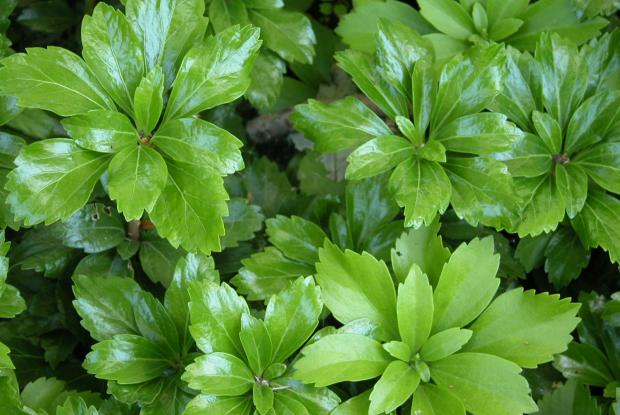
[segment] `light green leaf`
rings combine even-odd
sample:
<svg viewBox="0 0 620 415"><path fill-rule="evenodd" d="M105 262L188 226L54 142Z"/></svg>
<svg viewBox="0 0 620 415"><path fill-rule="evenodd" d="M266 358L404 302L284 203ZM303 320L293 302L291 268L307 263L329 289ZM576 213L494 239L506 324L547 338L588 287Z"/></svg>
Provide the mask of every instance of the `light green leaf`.
<svg viewBox="0 0 620 415"><path fill-rule="evenodd" d="M189 402L183 413L186 415L202 415L206 413L217 415L250 415L252 407L252 399L248 396L236 396L230 397L224 396L206 395L202 394L199 395Z"/></svg>
<svg viewBox="0 0 620 415"><path fill-rule="evenodd" d="M217 174L203 167L179 162L167 161L168 177L167 182L150 214L151 220L155 223L158 233L176 247L180 246L189 251L198 250L204 253L220 249L220 238L224 233L224 226L222 218L228 214L227 204L228 196L224 187L222 178Z"/></svg>
<svg viewBox="0 0 620 415"><path fill-rule="evenodd" d="M2 60L3 66L0 70L0 93L16 97L20 107L45 109L62 116L68 116L85 113L91 110L104 109L115 109L114 103L103 90L94 76L83 60L77 55L65 49L50 46L46 49L38 48L31 48L27 50L27 54L14 54Z"/></svg>
<svg viewBox="0 0 620 415"><path fill-rule="evenodd" d="M383 344L382 347L393 357L404 362L409 362L412 355L411 349L406 343L399 341L392 341Z"/></svg>
<svg viewBox="0 0 620 415"><path fill-rule="evenodd" d="M428 338L430 334L433 320L433 315L434 309L432 288L428 281L427 277L417 265L413 264L403 284L399 284L398 288L397 309L400 338L408 345L412 353L416 353Z"/></svg>
<svg viewBox="0 0 620 415"><path fill-rule="evenodd" d="M524 292L522 288L508 291L495 299L470 328L474 333L470 341L465 347L467 351L492 354L511 361L522 367L534 368L538 365L552 360L554 355L563 352L572 338L570 334L578 324L579 320L576 315L580 305L571 303L569 298L560 300L559 295L537 294L532 290Z"/></svg>
<svg viewBox="0 0 620 415"><path fill-rule="evenodd" d="M429 125L434 104L437 88L437 76L436 71L431 61L426 61L422 60L417 62L414 67L412 75L412 111L415 124L420 140L426 136L426 131Z"/></svg>
<svg viewBox="0 0 620 415"><path fill-rule="evenodd" d="M121 384L133 384L145 382L163 376L165 371L173 365L160 351L160 345L143 337L131 334L117 334L110 340L105 340L94 345L91 352L86 356L83 365L86 370L100 379L113 380Z"/></svg>
<svg viewBox="0 0 620 415"><path fill-rule="evenodd" d="M239 335L249 367L256 376L262 376L265 370L272 362L272 343L270 335L263 321L256 318L245 312L241 318L241 327Z"/></svg>
<svg viewBox="0 0 620 415"><path fill-rule="evenodd" d="M153 208L166 183L167 173L166 163L161 155L155 150L146 145L138 144L125 148L112 158L109 168L109 197L117 202L118 211L123 213L126 220L140 219L145 210L150 212Z"/></svg>
<svg viewBox="0 0 620 415"><path fill-rule="evenodd" d="M412 265L415 264L427 275L432 285L436 286L443 267L450 257L450 251L443 244L441 236L438 235L440 225L438 220L427 226L422 226L416 229L410 229L406 231L396 240L394 248L391 251L391 264L398 281L405 282Z"/></svg>
<svg viewBox="0 0 620 415"><path fill-rule="evenodd" d="M565 384L548 394L544 395L540 403L540 409L537 415L553 415L557 414L570 415L601 415L602 411L598 405L596 400L590 393L588 387L575 381L569 380Z"/></svg>
<svg viewBox="0 0 620 415"><path fill-rule="evenodd" d="M263 49L258 54L254 62L253 68L251 72L251 82L245 94L246 97L253 105L261 110L266 110L274 105L280 94L284 79L283 76L286 71L286 64L281 58L267 50Z"/></svg>
<svg viewBox="0 0 620 415"><path fill-rule="evenodd" d="M273 407L274 401L274 393L270 386L254 383L252 396L254 405L259 415L267 415Z"/></svg>
<svg viewBox="0 0 620 415"><path fill-rule="evenodd" d="M275 52L288 62L312 63L315 54L314 45L317 41L309 19L301 13L280 9L274 8L272 9L251 9L249 12L249 17L252 23L261 29L261 36L264 41L265 46Z"/></svg>
<svg viewBox="0 0 620 415"><path fill-rule="evenodd" d="M278 214L275 218L271 218L266 221L266 232L271 243L283 252L285 256L294 260L312 265L318 261L318 252L327 237L321 228L312 222L296 216L286 217Z"/></svg>
<svg viewBox="0 0 620 415"><path fill-rule="evenodd" d="M339 52L335 55L337 61L340 67L351 76L354 82L365 95L371 100L386 114L393 119L399 115L406 116L408 113L408 103L406 97L395 87L387 81L382 78L380 68L377 68L372 58L365 54L350 49L345 51Z"/></svg>
<svg viewBox="0 0 620 415"><path fill-rule="evenodd" d="M467 40L469 36L477 32L476 31L471 17L467 12L459 3L449 0L419 0L420 12L424 18L430 22L436 28L440 31L448 35L457 39Z"/></svg>
<svg viewBox="0 0 620 415"><path fill-rule="evenodd" d="M465 409L462 402L450 392L446 389L429 383L426 383L419 386L414 393L412 402L411 415L437 415L442 414L465 415Z"/></svg>
<svg viewBox="0 0 620 415"><path fill-rule="evenodd" d="M351 180L357 180L374 176L392 169L413 155L413 146L409 141L401 137L393 135L388 135L375 138L367 142L359 147L349 155L347 159L348 163L346 171L346 179Z"/></svg>
<svg viewBox="0 0 620 415"><path fill-rule="evenodd" d="M106 168L109 160L109 156L82 149L69 139L49 139L30 144L24 148L15 160L16 167L7 177L6 189L10 192L6 199L17 221L24 221L24 225L29 226L42 222L49 223L68 218L86 203L89 198L93 188Z"/></svg>
<svg viewBox="0 0 620 415"><path fill-rule="evenodd" d="M391 134L391 130L378 116L359 100L353 97L347 97L340 100L325 104L312 99L304 104L297 105L290 119L296 129L302 132L310 139L314 141L317 150L323 152L335 152L360 145L373 138Z"/></svg>
<svg viewBox="0 0 620 415"><path fill-rule="evenodd" d="M593 146L581 152L572 160L576 166L582 167L590 178L592 178L597 184L613 193L620 194L620 142L604 142ZM585 199L582 189L581 196ZM583 183L581 187L585 187Z"/></svg>
<svg viewBox="0 0 620 415"><path fill-rule="evenodd" d="M78 396L71 396L66 400L62 406L58 406L56 410L56 415L99 415L99 413L94 406L88 406L82 398Z"/></svg>
<svg viewBox="0 0 620 415"><path fill-rule="evenodd" d="M315 388L288 377L277 378L277 384L289 387L278 392L278 394L282 394L295 399L304 405L310 414L331 414L333 409L339 404L340 398L328 388Z"/></svg>
<svg viewBox="0 0 620 415"><path fill-rule="evenodd" d="M498 229L511 228L518 219L519 208L521 200L515 193L512 183L512 179L505 165L493 159L480 157L470 158L453 156L449 158L444 167L452 185L452 194L451 203L457 215L473 225L480 223Z"/></svg>
<svg viewBox="0 0 620 415"><path fill-rule="evenodd" d="M134 93L145 71L142 45L130 23L122 13L105 3L97 4L91 16L84 16L81 34L83 49L82 54L90 69L110 96L128 114L133 114L133 99Z"/></svg>
<svg viewBox="0 0 620 415"><path fill-rule="evenodd" d="M435 309L432 333L436 333L454 327L460 328L465 326L476 318L488 306L495 294L500 282L496 275L499 266L500 256L494 253L494 247L493 238L489 237L483 239L474 239L469 244L463 243L454 251L443 269L434 293L434 301Z"/></svg>
<svg viewBox="0 0 620 415"><path fill-rule="evenodd" d="M524 201L521 216L521 220L518 226L517 230L520 237L527 235L534 236L544 232L549 232L555 230L564 216L565 207L561 196L558 191L555 178L550 175L546 175L533 178L518 178L514 181L516 192L522 196Z"/></svg>
<svg viewBox="0 0 620 415"><path fill-rule="evenodd" d="M433 138L441 143L447 151L461 153L486 155L510 150L514 142L523 134L515 125L508 121L505 115L497 113L486 112L463 116L445 124L444 126L433 133Z"/></svg>
<svg viewBox="0 0 620 415"><path fill-rule="evenodd" d="M563 139L563 133L558 121L548 114L534 110L532 114L532 119L534 127L540 138L545 145L550 154L557 155L562 151Z"/></svg>
<svg viewBox="0 0 620 415"><path fill-rule="evenodd" d="M506 18L519 17L527 9L529 1L527 0L515 0L510 2L506 2L501 0L487 0L487 11L490 23L492 24Z"/></svg>
<svg viewBox="0 0 620 415"><path fill-rule="evenodd" d="M241 96L250 85L250 73L252 64L260 46L258 29L247 25L241 29L237 26L233 26L228 29L219 33L213 37L208 38L204 45L192 48L184 57L174 82L164 117L164 121L190 116L207 109L230 102Z"/></svg>
<svg viewBox="0 0 620 415"><path fill-rule="evenodd" d="M322 309L322 303L320 297L320 291L311 277L298 279L285 289L270 299L265 312L265 324L273 343L273 362L283 362L305 343L312 334L317 326Z"/></svg>
<svg viewBox="0 0 620 415"><path fill-rule="evenodd" d="M324 386L346 381L359 381L374 378L382 374L392 359L390 355L383 349L380 343L363 335L342 333L329 335L311 344L302 350L303 357L295 364L295 377L304 383L312 383L318 386Z"/></svg>
<svg viewBox="0 0 620 415"><path fill-rule="evenodd" d="M389 413L402 405L411 395L415 390L420 382L420 378L417 372L407 363L400 361L393 361L388 365L380 379L376 383L369 398L371 402L369 410L370 415Z"/></svg>
<svg viewBox="0 0 620 415"><path fill-rule="evenodd" d="M182 379L187 382L190 387L208 394L223 396L237 396L242 395L251 390L254 383L254 377L244 362L237 357L226 353L215 352L198 357L193 363L186 367Z"/></svg>
<svg viewBox="0 0 620 415"><path fill-rule="evenodd" d="M208 10L209 20L212 25L216 33L220 32L235 24L244 25L249 24L248 11L244 1L218 0L214 0L210 2Z"/></svg>
<svg viewBox="0 0 620 415"><path fill-rule="evenodd" d="M526 379L519 375L521 369L515 364L506 360L491 355L475 353L458 353L430 364L433 379L438 385L447 389L459 399L468 411L480 415L517 415L537 411L537 406L529 395L529 387Z"/></svg>
<svg viewBox="0 0 620 415"><path fill-rule="evenodd" d="M276 394L274 398L274 413L285 415L310 415L307 409L298 401L292 397L280 394Z"/></svg>
<svg viewBox="0 0 620 415"><path fill-rule="evenodd" d="M126 147L137 143L138 135L130 121L126 116L118 112L107 110L94 110L86 113L63 119L62 125L79 146L85 149L103 153L117 153Z"/></svg>
<svg viewBox="0 0 620 415"><path fill-rule="evenodd" d="M144 77L141 80L135 91L133 98L135 119L138 130L144 135L151 135L159 121L163 107L164 75L161 67L156 66Z"/></svg>
<svg viewBox="0 0 620 415"><path fill-rule="evenodd" d="M472 332L473 331L454 327L449 329L438 332L426 340L420 351L421 358L426 362L431 362L443 359L459 351L469 341L472 336Z"/></svg>
<svg viewBox="0 0 620 415"><path fill-rule="evenodd" d="M515 142L511 151L495 155L495 158L499 159L507 166L510 173L515 177L536 177L544 175L551 172L553 167L553 155L549 150L539 136L529 133L525 133L522 137Z"/></svg>
<svg viewBox="0 0 620 415"><path fill-rule="evenodd" d="M583 209L571 222L585 247L601 247L608 252L612 262L620 262L620 244L617 237L620 232L620 201L616 198L603 192L591 190L589 194Z"/></svg>
<svg viewBox="0 0 620 415"><path fill-rule="evenodd" d="M78 275L73 278L74 283L73 290L76 299L72 302L74 307L81 318L81 324L90 334L93 339L100 341L112 339L113 336L123 334L138 334L139 330L134 317L134 307L140 300L142 296L142 291L135 281L129 278L115 277L97 277L82 275Z"/></svg>
<svg viewBox="0 0 620 415"><path fill-rule="evenodd" d="M190 299L190 314L191 322L190 331L198 347L205 353L222 352L240 357L244 356L243 349L239 336L241 328L241 316L245 313L249 313L249 309L244 299L236 294L235 290L226 284L219 286L208 281L191 284L189 293Z"/></svg>
<svg viewBox="0 0 620 415"><path fill-rule="evenodd" d="M411 158L397 165L390 177L389 186L398 204L405 207L405 226L417 228L423 225L430 225L438 213L443 213L448 206L451 194L450 182L445 172L438 163L421 159Z"/></svg>
<svg viewBox="0 0 620 415"><path fill-rule="evenodd" d="M273 247L267 247L263 252L259 252L254 254L248 258L242 260L243 267L239 271L239 272L231 281L237 288L240 293L247 295L248 299L252 301L259 300L264 300L278 293L283 289L291 282L301 276L313 275L316 271L313 265L298 262L287 258L277 249Z"/></svg>
<svg viewBox="0 0 620 415"><path fill-rule="evenodd" d="M239 150L242 146L242 142L226 130L204 120L193 118L184 118L167 122L158 130L152 140L152 144L154 145L169 157L179 162L191 164L204 169L206 167L210 168L222 175L230 174L242 169L245 165Z"/></svg>
<svg viewBox="0 0 620 415"><path fill-rule="evenodd" d="M344 324L362 318L366 318L379 325L384 339L398 339L398 330L396 320L396 296L391 276L384 262L376 259L365 251L361 255L347 249L344 253L326 239L324 247L319 250L320 261L316 264L317 274L317 280L321 288L323 299L325 304L339 321Z"/></svg>
<svg viewBox="0 0 620 415"><path fill-rule="evenodd" d="M582 208L587 197L588 185L588 177L583 169L579 165L570 163L565 165L558 163L555 168L556 183L558 192L564 201L566 207L566 211L569 218L574 218ZM620 169L618 169L619 177L620 179ZM620 146L618 147L620 151Z"/></svg>
<svg viewBox="0 0 620 415"><path fill-rule="evenodd" d="M194 254L190 253L185 257L180 259L177 263L172 280L166 291L164 299L164 304L175 323L183 350L186 352L193 343L193 341L188 330L189 322L189 309L188 304L190 300L189 291L189 286L195 282L206 280L215 283L219 283L219 274L214 265L213 259L203 254Z"/></svg>

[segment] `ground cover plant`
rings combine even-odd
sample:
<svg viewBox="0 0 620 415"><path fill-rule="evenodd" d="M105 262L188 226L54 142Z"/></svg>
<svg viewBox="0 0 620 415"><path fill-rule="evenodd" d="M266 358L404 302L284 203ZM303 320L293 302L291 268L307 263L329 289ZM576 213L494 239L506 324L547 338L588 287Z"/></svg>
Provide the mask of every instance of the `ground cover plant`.
<svg viewBox="0 0 620 415"><path fill-rule="evenodd" d="M620 4L612 0L204 0L6 0L0 3L0 415L513 415L620 415Z"/></svg>

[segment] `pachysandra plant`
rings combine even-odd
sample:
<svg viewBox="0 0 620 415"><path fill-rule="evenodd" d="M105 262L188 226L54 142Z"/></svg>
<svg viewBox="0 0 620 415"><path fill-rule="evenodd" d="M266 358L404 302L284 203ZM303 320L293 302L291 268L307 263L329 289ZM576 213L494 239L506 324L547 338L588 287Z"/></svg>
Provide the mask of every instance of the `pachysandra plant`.
<svg viewBox="0 0 620 415"><path fill-rule="evenodd" d="M320 251L316 277L326 306L343 326L334 332L324 334L302 350L303 357L295 363L295 377L306 383L325 386L347 381L360 381L379 378L370 391L344 404L337 414L385 414L401 407L411 415L437 413L455 415L469 413L476 415L516 415L535 412L538 408L530 396L527 380L519 374L522 368L531 368L553 359L553 355L564 351L579 320L575 316L580 306L558 296L515 288L496 296L500 280L496 276L500 257L494 253L492 237L461 244L451 255L445 255L439 238L420 235L425 244L419 244L410 251L399 251L402 258L397 278L399 283L397 291L387 266L367 253L343 252L328 241ZM430 244L435 246L436 255L421 267L411 261ZM404 262L411 265L404 273Z"/></svg>
<svg viewBox="0 0 620 415"><path fill-rule="evenodd" d="M234 100L244 94L250 82L250 70L261 43L258 28L233 26L213 36L204 37L207 24L203 0L164 1L144 0L127 0L125 15L104 3L97 4L92 16L85 16L82 27L83 59L68 50L56 47L28 49L26 54L14 54L4 59L0 71L0 93L16 97L21 107L45 109L66 118L61 122L71 137L42 140L26 146L15 161L17 167L9 174L6 187L10 192L7 199L16 218L28 226L43 222L47 224L67 218L86 203L96 183L103 176L107 191L127 220L140 219L146 211L160 234L176 246L207 252L220 249L219 237L225 232L222 217L228 214L226 203L228 198L222 177L243 168L243 161L239 149L242 143L229 132L194 116L200 112Z"/></svg>
<svg viewBox="0 0 620 415"><path fill-rule="evenodd" d="M533 57L528 54L510 53L503 92L495 100L492 108L505 114L525 132L511 151L496 156L505 162L513 176L516 190L523 198L523 209L520 220L515 230L521 237L538 235L554 231L567 216L582 245L569 250L572 238L569 232L562 244L564 253L573 252L575 257L582 258L587 255L586 248L599 246L608 251L612 262L620 261L620 202L616 195L620 194L620 90L617 72L620 65L620 32L615 31L578 50L574 44L555 35L545 35L541 37ZM566 283L576 276L587 262L581 261L566 279Z"/></svg>
<svg viewBox="0 0 620 415"><path fill-rule="evenodd" d="M223 31L234 25L244 26L250 24L260 28L263 41L263 47L257 57L251 75L251 83L245 95L252 104L261 109L267 109L273 104L280 94L283 82L283 76L286 71L286 63L298 62L304 64L312 63L315 53L316 38L310 20L300 12L285 9L284 0L208 0L207 12L212 26L216 33Z"/></svg>
<svg viewBox="0 0 620 415"><path fill-rule="evenodd" d="M277 293L301 275L312 275L316 273L315 264L318 260L318 250L323 245L325 238L329 238L342 248L366 251L381 258L389 259L389 251L394 240L402 231L402 220L394 220L400 211L388 191L386 176L378 176L368 179L347 183L344 198L344 215L334 212L329 216L329 235L316 223L298 216L287 217L279 215L266 221L266 233L271 245L241 261L243 266L231 281L240 293L246 295L249 300L265 300Z"/></svg>
<svg viewBox="0 0 620 415"><path fill-rule="evenodd" d="M346 179L356 180L377 175L387 171L391 172L389 186L398 204L405 207L405 226L419 226L430 223L451 204L458 216L475 225L479 223L500 229L511 226L517 221L520 201L514 194L511 177L504 164L490 157L494 153L510 149L513 142L522 134L502 113L482 112L501 90L506 56L502 46L479 47L452 59L437 74L432 46L411 29L397 22L382 21L379 28L375 58L350 49L336 56L340 66L352 76L353 80L362 91L398 127L398 134L358 99L351 97L327 104L312 100L308 104L298 105L292 117L295 127L312 139L318 151L333 152L357 146L348 158Z"/></svg>
<svg viewBox="0 0 620 415"><path fill-rule="evenodd" d="M108 381L108 391L119 401L130 405L137 404L142 407L141 415L182 414L186 404L196 395L181 379L185 367L196 356L192 351L194 342L189 332L188 288L193 281L219 282L219 275L211 258L196 254L190 254L180 260L171 283L166 291L163 304L150 293L143 290L132 278L114 277L98 277L79 275L74 278L75 308L82 319L81 324L98 343L92 346L92 351L85 357L84 368L96 377Z"/></svg>
<svg viewBox="0 0 620 415"><path fill-rule="evenodd" d="M313 333L318 324L323 305L318 288L311 277L297 279L270 299L262 319L255 317L244 299L226 284L218 285L207 281L190 286L190 330L198 346L204 353L188 366L182 378L193 388L203 393L188 404L185 415L222 414L248 415L252 414L269 415L289 414L302 415L328 415L339 402L337 395L325 388L315 388L301 383L291 377L291 369L288 363Z"/></svg>
<svg viewBox="0 0 620 415"><path fill-rule="evenodd" d="M476 45L491 42L501 42L523 50L533 50L540 35L545 32L554 32L582 44L598 35L608 25L608 21L600 16L611 14L619 7L610 1L566 0L542 0L538 1L522 0L422 0L418 2L420 10L415 9L407 3L394 0L387 0L380 2L361 2L355 5L352 11L341 20L336 30L346 44L355 49L369 52L374 50L375 43L373 37L377 30L377 20L383 18L401 22L412 28L432 42L439 57L448 57Z"/></svg>

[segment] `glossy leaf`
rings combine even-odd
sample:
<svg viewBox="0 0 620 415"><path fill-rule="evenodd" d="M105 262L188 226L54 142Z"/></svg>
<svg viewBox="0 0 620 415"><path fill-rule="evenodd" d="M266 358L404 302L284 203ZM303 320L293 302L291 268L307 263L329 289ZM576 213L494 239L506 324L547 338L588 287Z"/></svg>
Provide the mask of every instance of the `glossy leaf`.
<svg viewBox="0 0 620 415"><path fill-rule="evenodd" d="M392 169L402 162L408 159L413 153L413 149L411 143L403 138L392 135L376 137L359 147L347 157L348 164L346 171L346 178L349 180L357 180L374 176Z"/></svg>
<svg viewBox="0 0 620 415"><path fill-rule="evenodd" d="M187 367L183 377L188 383L191 388L196 389L208 394L223 396L239 396L252 389L252 385L254 382L254 377L243 361L233 355L218 352L214 352L197 358L194 362Z"/></svg>
<svg viewBox="0 0 620 415"><path fill-rule="evenodd" d="M106 110L94 110L87 113L67 118L62 121L62 125L80 147L102 153L116 153L129 146L137 143L138 135L130 121L125 115L114 111Z"/></svg>
<svg viewBox="0 0 620 415"><path fill-rule="evenodd" d="M401 361L394 361L389 364L381 377L375 385L369 398L371 402L368 414L377 414L388 413L396 409L408 399L417 387L420 381L419 374L408 364Z"/></svg>
<svg viewBox="0 0 620 415"><path fill-rule="evenodd" d="M397 306L398 324L400 337L409 347L412 353L416 353L429 337L432 326L434 309L432 288L428 281L427 277L417 265L413 264L403 284L399 284L398 289Z"/></svg>
<svg viewBox="0 0 620 415"><path fill-rule="evenodd" d="M133 98L134 109L134 113L136 121L136 125L143 135L150 135L157 125L159 121L163 107L164 74L160 67L156 66L142 79L136 88Z"/></svg>
<svg viewBox="0 0 620 415"><path fill-rule="evenodd" d="M287 257L299 262L310 264L317 262L319 249L323 244L326 237L327 237L320 227L311 222L296 216L288 218L284 216L279 215L274 218L268 219L266 232L271 243L282 251Z"/></svg>
<svg viewBox="0 0 620 415"><path fill-rule="evenodd" d="M429 383L420 385L413 394L411 413L413 415L431 415L447 413L458 415L465 415L465 409L462 402L447 389Z"/></svg>

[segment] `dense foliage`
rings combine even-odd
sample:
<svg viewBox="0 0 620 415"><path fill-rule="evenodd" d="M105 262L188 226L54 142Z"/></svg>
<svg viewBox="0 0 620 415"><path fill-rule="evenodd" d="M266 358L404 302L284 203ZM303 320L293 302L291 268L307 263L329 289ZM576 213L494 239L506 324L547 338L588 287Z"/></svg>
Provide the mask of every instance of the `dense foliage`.
<svg viewBox="0 0 620 415"><path fill-rule="evenodd" d="M466 415L620 415L620 35L617 0L354 0L3 0L0 9L0 415Z"/></svg>

